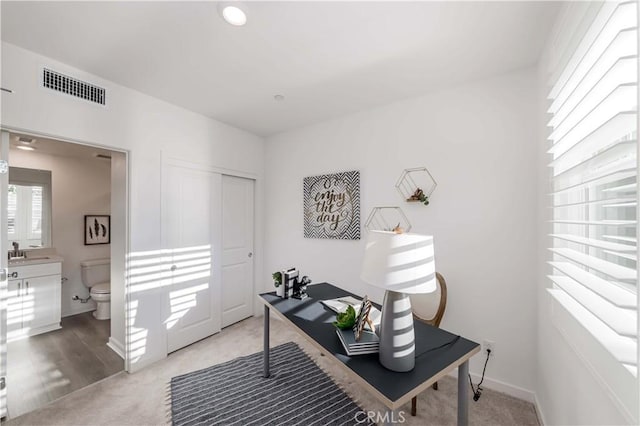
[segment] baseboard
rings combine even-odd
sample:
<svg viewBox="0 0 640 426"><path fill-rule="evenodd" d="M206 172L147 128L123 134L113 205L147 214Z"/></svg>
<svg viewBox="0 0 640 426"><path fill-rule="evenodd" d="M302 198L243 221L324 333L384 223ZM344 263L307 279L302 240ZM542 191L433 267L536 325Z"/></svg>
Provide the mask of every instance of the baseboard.
<svg viewBox="0 0 640 426"><path fill-rule="evenodd" d="M123 345L118 341L112 337L110 337L107 346L110 348L124 360L125 358L125 354L124 345Z"/></svg>
<svg viewBox="0 0 640 426"><path fill-rule="evenodd" d="M484 388L503 393L510 396L527 401L535 405L536 404L535 393L532 391L494 379L485 376L482 386ZM480 381L481 377L480 375L474 373L470 373L475 386ZM450 373L450 375L457 378L457 369Z"/></svg>
<svg viewBox="0 0 640 426"><path fill-rule="evenodd" d="M534 394L534 398L535 400L534 405L539 422L541 426L543 426L547 424L545 417L543 413L538 399L537 394Z"/></svg>
<svg viewBox="0 0 640 426"><path fill-rule="evenodd" d="M62 317L65 317L72 316L88 312L91 312L96 310L96 307L94 306L89 306L87 307L82 309L74 310L73 311L62 314Z"/></svg>
<svg viewBox="0 0 640 426"><path fill-rule="evenodd" d="M497 380L492 379L485 376L483 387L509 395L526 401L535 404L535 392L513 385ZM481 379L481 375L471 374L473 379L476 383Z"/></svg>

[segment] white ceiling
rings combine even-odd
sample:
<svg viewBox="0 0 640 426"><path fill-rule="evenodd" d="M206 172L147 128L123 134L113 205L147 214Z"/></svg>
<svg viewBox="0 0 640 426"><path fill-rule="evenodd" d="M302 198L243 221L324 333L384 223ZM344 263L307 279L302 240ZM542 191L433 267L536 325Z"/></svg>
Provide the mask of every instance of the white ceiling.
<svg viewBox="0 0 640 426"><path fill-rule="evenodd" d="M264 136L410 97L455 84L535 65L560 3L540 2L246 2L248 21L245 27L234 27L221 20L214 2L2 2L2 39L145 93ZM272 97L277 94L285 95L285 101L278 102Z"/></svg>
<svg viewBox="0 0 640 426"><path fill-rule="evenodd" d="M26 139L30 139L33 141L28 146L33 147L37 153L65 157L70 157L82 160L96 159L97 154L111 156L112 152L108 150L75 143L71 143L40 137L36 137L15 133L10 133L10 150L17 150L17 146L26 145L19 141L20 136ZM100 161L109 161L104 159L100 159ZM30 151L23 151L28 153L32 151Z"/></svg>

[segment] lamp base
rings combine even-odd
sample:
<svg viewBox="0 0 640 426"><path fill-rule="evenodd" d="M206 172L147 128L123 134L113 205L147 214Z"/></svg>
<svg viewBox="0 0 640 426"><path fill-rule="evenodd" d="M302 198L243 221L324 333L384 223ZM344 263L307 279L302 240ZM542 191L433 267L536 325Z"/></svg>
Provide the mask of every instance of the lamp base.
<svg viewBox="0 0 640 426"><path fill-rule="evenodd" d="M398 372L404 372L411 371L415 365L415 337L413 323L413 317L409 294L387 290L384 297L379 335L379 361L387 369Z"/></svg>

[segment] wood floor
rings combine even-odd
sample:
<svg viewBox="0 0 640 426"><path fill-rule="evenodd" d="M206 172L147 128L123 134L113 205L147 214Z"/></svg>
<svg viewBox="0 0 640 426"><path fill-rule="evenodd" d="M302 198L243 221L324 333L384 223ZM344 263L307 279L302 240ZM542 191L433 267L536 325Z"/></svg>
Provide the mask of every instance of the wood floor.
<svg viewBox="0 0 640 426"><path fill-rule="evenodd" d="M123 370L125 362L106 345L110 334L110 321L97 321L90 312L62 318L62 329L14 342L8 344L7 389L8 417L12 418L41 407L58 398Z"/></svg>

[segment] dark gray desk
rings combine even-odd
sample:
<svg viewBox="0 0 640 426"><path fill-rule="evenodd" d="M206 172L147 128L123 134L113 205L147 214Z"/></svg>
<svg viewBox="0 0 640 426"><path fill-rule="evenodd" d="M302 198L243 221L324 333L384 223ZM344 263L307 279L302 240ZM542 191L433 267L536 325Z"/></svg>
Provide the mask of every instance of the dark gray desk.
<svg viewBox="0 0 640 426"><path fill-rule="evenodd" d="M265 377L269 377L269 316L271 310L286 323L292 326L327 357L333 360L355 380L370 392L391 410L396 410L454 369L458 367L458 425L468 425L468 359L480 350L481 345L438 328L416 321L414 325L416 344L416 365L412 371L403 373L394 372L386 369L379 363L377 354L361 355L351 357L347 356L337 336L333 324L336 315L318 301L348 296L358 296L327 283L320 283L308 287L309 298L301 301L296 299L283 299L275 295L275 292L261 294L259 298L264 305L264 370Z"/></svg>

